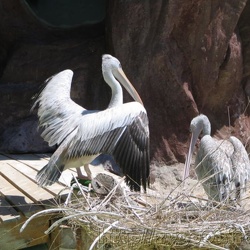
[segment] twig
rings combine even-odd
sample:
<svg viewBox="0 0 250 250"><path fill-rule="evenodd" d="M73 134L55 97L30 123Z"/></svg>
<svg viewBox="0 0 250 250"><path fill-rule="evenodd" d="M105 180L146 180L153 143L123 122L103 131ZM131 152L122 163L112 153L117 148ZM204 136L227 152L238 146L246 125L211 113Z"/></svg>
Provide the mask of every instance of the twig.
<svg viewBox="0 0 250 250"><path fill-rule="evenodd" d="M76 177L72 174L73 177L78 186L79 190L80 190L82 195L87 203L90 209L91 211L92 209L92 207L87 198L84 192L81 187L81 186L78 181Z"/></svg>
<svg viewBox="0 0 250 250"><path fill-rule="evenodd" d="M30 221L36 217L40 216L44 214L54 213L55 212L60 212L67 211L70 209L68 208L51 208L53 209L48 209L41 211L38 212L34 214L28 219L26 221L23 225L20 230L20 233L24 230Z"/></svg>
<svg viewBox="0 0 250 250"><path fill-rule="evenodd" d="M69 202L71 199L72 193L75 186L74 183L72 186L71 184L70 190L64 203L65 208L67 205L68 207Z"/></svg>
<svg viewBox="0 0 250 250"><path fill-rule="evenodd" d="M99 210L102 208L103 208L112 197L115 193L117 188L118 188L119 185L120 187L121 182L125 179L125 175L115 186L108 194L103 201L102 201L97 210L101 211Z"/></svg>
<svg viewBox="0 0 250 250"><path fill-rule="evenodd" d="M51 225L45 232L45 234L47 234L49 233L62 222L69 219L74 218L76 218L80 216L94 216L99 215L111 217L121 218L123 216L121 216L117 214L106 212L96 212L91 211L87 212L82 212L75 214L71 214L58 220Z"/></svg>
<svg viewBox="0 0 250 250"><path fill-rule="evenodd" d="M143 221L140 217L132 207L129 201L129 198L128 198L125 190L123 190L123 193L124 197L128 204L131 208L131 209L135 216L139 219L142 224L143 222Z"/></svg>
<svg viewBox="0 0 250 250"><path fill-rule="evenodd" d="M97 242L102 238L105 233L106 233L120 221L116 221L114 222L108 227L94 240L89 249L90 250L92 250Z"/></svg>
<svg viewBox="0 0 250 250"><path fill-rule="evenodd" d="M198 246L200 242L197 240L187 237L182 234L179 233L179 232L176 234L169 232L164 231L156 229L155 230L154 228L155 232L157 232L161 233L166 234L170 237L178 239L182 239L188 242L190 242ZM211 246L213 249L224 250L229 250L226 248L224 248L213 244L209 242L210 243L204 243L204 246L209 247L211 250ZM147 228L150 230L153 230L149 228Z"/></svg>
<svg viewBox="0 0 250 250"><path fill-rule="evenodd" d="M182 183L185 182L186 178L185 180L178 184L175 188L175 189L172 190L164 200L160 203L158 207L159 209L163 209L164 207L163 206L166 201L170 198L172 193L179 187L185 184Z"/></svg>
<svg viewBox="0 0 250 250"><path fill-rule="evenodd" d="M136 197L132 199L141 205L146 206L144 207L148 206L152 207L153 206L141 197Z"/></svg>
<svg viewBox="0 0 250 250"><path fill-rule="evenodd" d="M248 238L248 237L242 225L238 224L239 223L234 223L234 226L240 229L240 230L244 236L244 239L247 240Z"/></svg>
<svg viewBox="0 0 250 250"><path fill-rule="evenodd" d="M210 233L205 236L207 237L203 237L205 238L200 242L199 247L202 247L206 244L204 243L208 243L207 242L210 238L214 236L214 235L211 231Z"/></svg>
<svg viewBox="0 0 250 250"><path fill-rule="evenodd" d="M149 211L145 208L139 207L128 205L121 205L121 206L126 208L138 210L143 211Z"/></svg>

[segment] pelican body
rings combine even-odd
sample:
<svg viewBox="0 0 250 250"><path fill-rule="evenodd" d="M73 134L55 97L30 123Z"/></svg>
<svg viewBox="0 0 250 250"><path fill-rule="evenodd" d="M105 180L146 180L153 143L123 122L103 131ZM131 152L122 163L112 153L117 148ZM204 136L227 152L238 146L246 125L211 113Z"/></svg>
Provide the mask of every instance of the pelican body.
<svg viewBox="0 0 250 250"><path fill-rule="evenodd" d="M200 142L195 162L195 171L199 181L201 181L204 189L210 200L219 202L224 201L229 201L233 200L240 201L242 193L246 188L246 184L249 178L250 170L250 164L247 152L240 140L233 136L230 137L229 140L217 140L211 137L211 126L209 120L205 115L201 114L193 119L191 122L190 127L192 134L189 150L185 164L184 179L188 177L190 166L192 156L196 142L201 132L203 136Z"/></svg>
<svg viewBox="0 0 250 250"><path fill-rule="evenodd" d="M149 136L148 119L147 114L140 97L132 85L127 78L121 67L120 63L116 58L106 54L102 58L102 71L104 79L110 87L112 91L112 96L108 108L101 111L87 110L75 103L70 97L70 92L73 73L71 70L65 70L53 76L46 81L46 86L37 97L32 109L38 105L39 126L43 131L41 135L50 146L57 145L58 147L52 156L48 164L39 171L36 178L39 185L44 186L51 185L59 179L62 171L68 168L76 168L79 170L80 166L84 166L89 178L91 178L91 172L88 166L97 156L103 153L112 155L126 177L126 181L132 190L139 191L141 184L146 191L146 185L149 172ZM120 82L136 101L123 104L123 94Z"/></svg>

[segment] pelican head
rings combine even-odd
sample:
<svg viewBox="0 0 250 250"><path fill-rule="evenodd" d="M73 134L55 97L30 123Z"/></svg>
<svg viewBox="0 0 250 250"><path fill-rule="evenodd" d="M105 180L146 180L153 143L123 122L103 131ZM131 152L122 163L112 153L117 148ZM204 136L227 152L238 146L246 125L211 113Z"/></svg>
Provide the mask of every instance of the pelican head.
<svg viewBox="0 0 250 250"><path fill-rule="evenodd" d="M111 88L115 85L117 84L115 80L116 79L119 81L132 97L134 100L142 104L143 106L143 103L139 95L135 89L126 76L123 70L122 69L121 64L118 59L108 54L104 54L102 57L102 68L103 76L105 80L110 86Z"/></svg>
<svg viewBox="0 0 250 250"><path fill-rule="evenodd" d="M203 135L210 135L211 133L211 126L208 117L202 114L201 114L194 118L193 118L190 124L190 131L194 134L198 134L197 139L200 134L202 131Z"/></svg>
<svg viewBox="0 0 250 250"><path fill-rule="evenodd" d="M185 162L185 166L183 179L186 179L189 175L190 166L191 162L191 158L194 150L194 148L199 136L201 133L201 131L203 135L210 135L211 133L211 126L208 117L202 114L201 114L194 118L193 118L190 124L190 128L191 134L192 132L191 139L188 154Z"/></svg>

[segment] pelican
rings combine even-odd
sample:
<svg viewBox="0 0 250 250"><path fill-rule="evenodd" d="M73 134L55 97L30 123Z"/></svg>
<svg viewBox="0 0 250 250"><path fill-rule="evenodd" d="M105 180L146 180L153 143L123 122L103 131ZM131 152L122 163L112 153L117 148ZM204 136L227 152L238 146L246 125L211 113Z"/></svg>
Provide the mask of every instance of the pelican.
<svg viewBox="0 0 250 250"><path fill-rule="evenodd" d="M190 127L192 134L190 145L186 161L185 163L184 178L185 180L189 175L190 163L196 142L201 132L203 136L201 139L195 162L195 170L198 178L202 183L204 189L208 196L209 200L218 202L225 201L235 201L240 203L241 195L246 189L246 184L249 178L250 170L250 164L247 152L240 140L233 136L230 137L229 140L217 140L211 137L211 126L208 117L202 114L193 119L191 122Z"/></svg>
<svg viewBox="0 0 250 250"><path fill-rule="evenodd" d="M140 97L126 76L122 69L120 62L113 56L106 54L102 56L102 71L104 79L110 87L112 91L112 96L107 109L101 111L91 110L87 110L74 102L70 97L70 92L73 73L71 70L67 69L51 77L45 82L46 86L37 97L32 109L38 106L39 127L43 131L41 135L46 142L51 146L58 145L57 149L51 157L47 165L42 168L37 174L36 179L40 186L45 186L50 185L57 181L64 170L70 168L77 168L77 173L82 177L80 166L84 166L87 175L91 180L91 172L88 165L99 155L103 153L112 155L126 177L126 182L131 189L137 191L141 190L141 184L146 191L147 180L149 173L149 131L147 114ZM135 101L127 103L123 103L123 94L120 82Z"/></svg>

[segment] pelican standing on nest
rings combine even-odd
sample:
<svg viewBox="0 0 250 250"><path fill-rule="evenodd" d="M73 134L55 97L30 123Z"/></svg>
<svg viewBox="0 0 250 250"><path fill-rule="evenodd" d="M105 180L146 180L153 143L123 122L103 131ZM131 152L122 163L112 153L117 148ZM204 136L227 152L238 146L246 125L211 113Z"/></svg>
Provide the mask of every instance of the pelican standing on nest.
<svg viewBox="0 0 250 250"><path fill-rule="evenodd" d="M116 58L107 54L102 56L102 71L104 79L110 87L112 91L112 96L107 109L102 111L87 110L75 103L70 97L71 84L73 73L71 70L65 70L53 76L46 81L46 86L37 97L32 109L38 105L39 126L43 131L41 135L48 142L50 146L59 145L47 164L39 171L36 177L37 181L40 186L45 186L50 185L58 180L63 170L70 168L77 168L78 177L83 177L80 170L80 166L84 166L87 175L91 180L91 172L88 164L98 156L103 153L112 155L126 177L126 182L132 190L139 191L141 186L146 190L147 179L149 175L149 136L148 119L147 114L142 102L141 98L127 78L121 67L120 63ZM123 85L136 102L123 103L123 92L119 82Z"/></svg>
<svg viewBox="0 0 250 250"><path fill-rule="evenodd" d="M249 178L250 170L250 164L247 152L240 140L233 136L230 137L229 140L217 140L211 137L211 126L209 120L205 115L201 114L193 119L191 122L190 127L192 134L189 150L185 164L184 179L188 178L191 160L191 159L197 139L201 132L203 136L200 143L195 162L195 170L199 181L201 181L205 191L207 194L209 199L217 202L233 200L240 201L242 193L246 188L246 184Z"/></svg>

